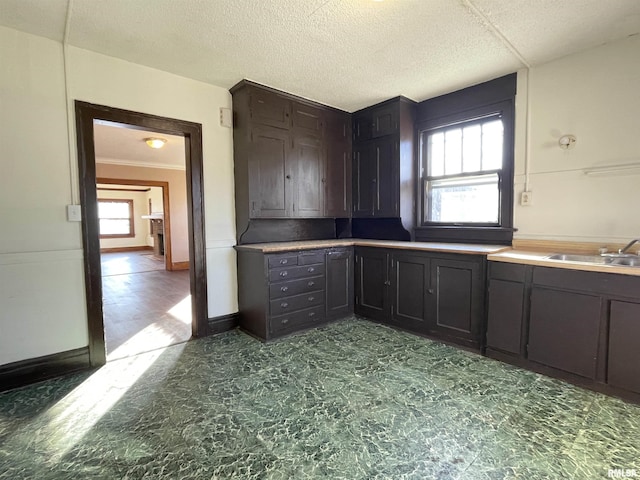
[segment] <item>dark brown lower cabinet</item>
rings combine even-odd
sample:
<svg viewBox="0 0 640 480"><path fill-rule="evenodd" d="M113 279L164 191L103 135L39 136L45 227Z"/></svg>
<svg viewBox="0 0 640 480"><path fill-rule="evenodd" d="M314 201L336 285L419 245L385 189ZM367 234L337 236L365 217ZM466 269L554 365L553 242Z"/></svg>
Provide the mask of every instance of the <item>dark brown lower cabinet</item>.
<svg viewBox="0 0 640 480"><path fill-rule="evenodd" d="M596 379L596 370L601 310L601 298L597 296L538 287L534 285L531 296L531 311L529 326L528 359L533 361L591 379Z"/></svg>
<svg viewBox="0 0 640 480"><path fill-rule="evenodd" d="M524 284L510 281L491 279L489 285L488 304L487 347L514 354L520 354L521 348L522 321L524 298Z"/></svg>
<svg viewBox="0 0 640 480"><path fill-rule="evenodd" d="M355 285L355 313L374 320L387 321L391 314L388 288L390 284L389 275L389 254L386 249L359 247L355 249L355 264L356 268Z"/></svg>
<svg viewBox="0 0 640 480"><path fill-rule="evenodd" d="M365 317L479 350L483 347L484 332L485 260L483 256L460 254L437 254L427 251L356 247L356 299L355 312Z"/></svg>
<svg viewBox="0 0 640 480"><path fill-rule="evenodd" d="M392 304L392 314L389 319L390 322L407 329L423 333L427 332L426 321L432 315L431 310L433 290L430 284L430 259L424 255L418 255L410 253L392 253L392 265L393 278L391 282L393 299Z"/></svg>
<svg viewBox="0 0 640 480"><path fill-rule="evenodd" d="M434 298L435 305L434 315L430 317L428 323L431 331L444 339L480 350L483 346L484 304L485 292L485 277L484 258L472 255L458 255L459 259L434 257L431 261L431 287L429 292Z"/></svg>
<svg viewBox="0 0 640 480"><path fill-rule="evenodd" d="M640 349L637 344L640 337L640 303L637 298L640 287L640 276L603 273L537 266L530 266L489 262L489 276L487 346L486 354L491 357L573 382L602 392L615 394L640 403Z"/></svg>
<svg viewBox="0 0 640 480"><path fill-rule="evenodd" d="M608 355L608 384L623 389L640 394L640 304L620 301L611 301L610 316Z"/></svg>
<svg viewBox="0 0 640 480"><path fill-rule="evenodd" d="M353 312L353 249L349 247L337 249L321 249L297 251L271 254L245 247L238 247L238 288L240 327L263 340L270 340L287 334L321 325L332 319L347 315Z"/></svg>
<svg viewBox="0 0 640 480"><path fill-rule="evenodd" d="M326 316L331 319L343 317L353 312L354 293L353 284L353 273L354 261L353 248L328 249L326 253Z"/></svg>

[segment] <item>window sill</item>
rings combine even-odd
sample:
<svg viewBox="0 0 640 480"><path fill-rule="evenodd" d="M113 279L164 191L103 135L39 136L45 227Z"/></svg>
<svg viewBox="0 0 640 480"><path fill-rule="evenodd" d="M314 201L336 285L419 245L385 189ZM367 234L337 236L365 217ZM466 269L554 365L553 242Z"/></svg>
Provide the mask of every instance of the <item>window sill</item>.
<svg viewBox="0 0 640 480"><path fill-rule="evenodd" d="M507 227L479 227L457 226L421 226L414 229L415 241L434 242L469 243L482 244L488 244L511 245L515 229Z"/></svg>

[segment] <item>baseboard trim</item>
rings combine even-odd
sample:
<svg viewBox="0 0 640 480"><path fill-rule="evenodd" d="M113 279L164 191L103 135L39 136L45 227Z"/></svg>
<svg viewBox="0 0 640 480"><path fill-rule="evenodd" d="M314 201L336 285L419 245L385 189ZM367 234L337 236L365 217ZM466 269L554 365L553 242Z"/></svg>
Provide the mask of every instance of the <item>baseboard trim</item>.
<svg viewBox="0 0 640 480"><path fill-rule="evenodd" d="M99 253L118 253L122 252L141 251L153 251L153 247L145 246L131 246L129 247L123 247L101 248Z"/></svg>
<svg viewBox="0 0 640 480"><path fill-rule="evenodd" d="M237 328L239 324L239 313L234 313L232 314L209 318L207 322L207 335L213 335L225 332Z"/></svg>
<svg viewBox="0 0 640 480"><path fill-rule="evenodd" d="M190 266L190 262L186 261L187 262L172 262L171 266L171 270L174 271L185 270L189 270Z"/></svg>
<svg viewBox="0 0 640 480"><path fill-rule="evenodd" d="M0 366L0 392L10 390L52 378L65 375L90 368L89 346L45 356L20 361Z"/></svg>

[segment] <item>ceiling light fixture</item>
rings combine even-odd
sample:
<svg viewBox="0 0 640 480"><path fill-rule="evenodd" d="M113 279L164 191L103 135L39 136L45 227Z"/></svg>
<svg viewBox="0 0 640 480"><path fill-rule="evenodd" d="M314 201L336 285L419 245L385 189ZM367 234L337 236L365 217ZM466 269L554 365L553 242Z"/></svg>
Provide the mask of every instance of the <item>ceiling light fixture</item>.
<svg viewBox="0 0 640 480"><path fill-rule="evenodd" d="M149 147L156 149L162 148L167 142L167 140L163 138L153 137L148 137L150 138L145 138L144 140Z"/></svg>

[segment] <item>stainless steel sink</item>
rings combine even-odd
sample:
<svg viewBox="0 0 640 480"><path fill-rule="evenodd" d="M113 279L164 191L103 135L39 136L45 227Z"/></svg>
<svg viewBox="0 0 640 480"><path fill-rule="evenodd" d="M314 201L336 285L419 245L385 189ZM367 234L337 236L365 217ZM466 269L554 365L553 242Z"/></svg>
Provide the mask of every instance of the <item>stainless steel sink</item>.
<svg viewBox="0 0 640 480"><path fill-rule="evenodd" d="M576 262L598 264L606 264L611 263L611 258L598 255L590 255L568 254L554 254L545 258L552 260L556 260Z"/></svg>
<svg viewBox="0 0 640 480"><path fill-rule="evenodd" d="M640 257L636 256L637 257L615 257L610 260L612 260L611 264L614 265L627 266L636 267L640 267Z"/></svg>
<svg viewBox="0 0 640 480"><path fill-rule="evenodd" d="M612 265L621 266L640 267L640 256L628 254L614 254L592 255L568 254L564 254L558 253L545 257L546 259L553 260L603 265Z"/></svg>

